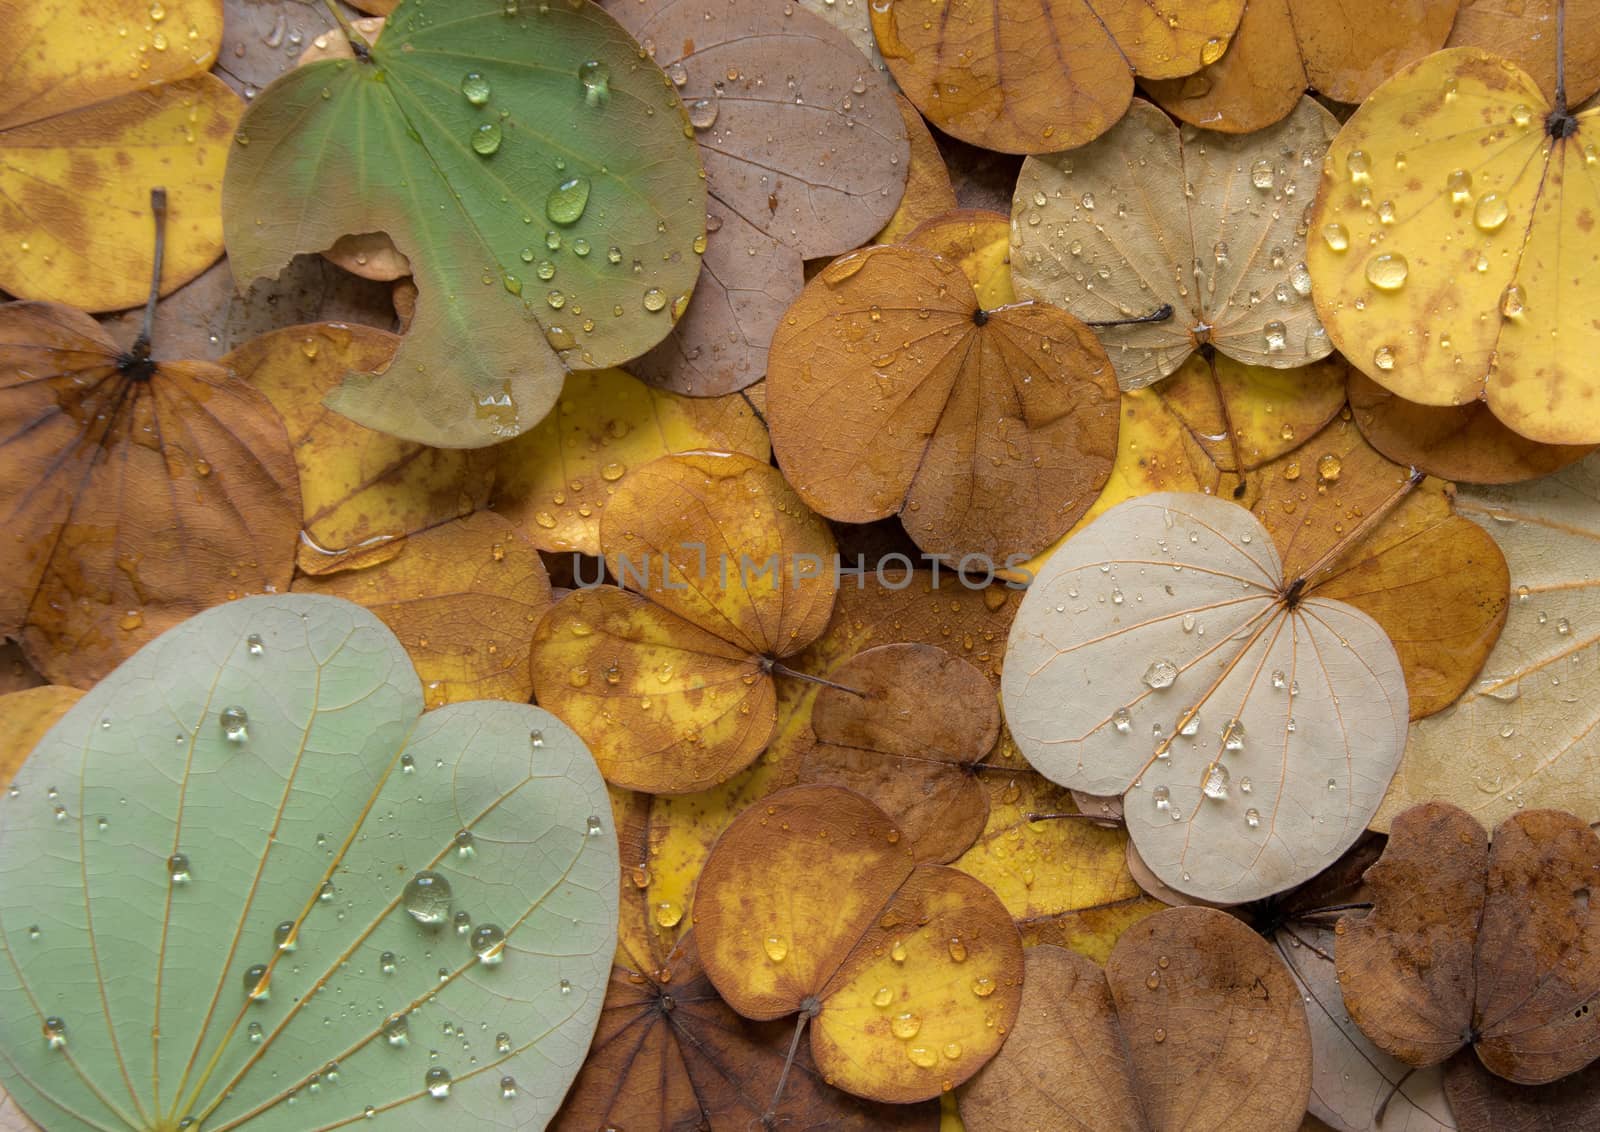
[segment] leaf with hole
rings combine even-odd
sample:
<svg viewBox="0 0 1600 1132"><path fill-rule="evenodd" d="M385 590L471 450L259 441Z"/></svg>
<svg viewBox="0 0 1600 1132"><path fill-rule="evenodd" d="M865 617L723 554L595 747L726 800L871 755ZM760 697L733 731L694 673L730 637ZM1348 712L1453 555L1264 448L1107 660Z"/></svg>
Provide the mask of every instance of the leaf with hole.
<svg viewBox="0 0 1600 1132"><path fill-rule="evenodd" d="M377 1113L397 1128L435 1128L440 1119L539 1126L556 1110L594 1030L615 937L617 856L601 778L580 740L554 717L532 706L489 701L455 704L423 716L421 689L401 646L372 614L335 598L288 595L239 600L204 613L154 641L80 700L38 746L1 801L0 945L9 957L0 987L0 1079L23 1109L49 1129L173 1128L188 1117L212 1129L329 1127Z"/></svg>

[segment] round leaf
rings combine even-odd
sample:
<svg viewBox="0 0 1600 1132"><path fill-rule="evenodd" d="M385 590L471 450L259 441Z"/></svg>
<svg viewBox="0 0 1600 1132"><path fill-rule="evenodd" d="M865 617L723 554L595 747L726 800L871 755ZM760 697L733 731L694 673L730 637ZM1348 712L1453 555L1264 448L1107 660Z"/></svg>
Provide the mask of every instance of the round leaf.
<svg viewBox="0 0 1600 1132"><path fill-rule="evenodd" d="M379 1112L397 1128L432 1128L445 1118L471 1125L540 1125L550 1117L582 1059L597 1018L615 932L617 859L601 779L580 741L548 712L496 701L457 704L419 718L422 691L398 642L369 612L335 599L289 594L231 602L192 619L152 643L96 687L45 737L1 804L0 944L9 956L0 990L0 1078L25 1111L52 1129L174 1126L188 1116L212 1129L325 1127ZM435 877L427 900L412 881L423 870Z"/></svg>
<svg viewBox="0 0 1600 1132"><path fill-rule="evenodd" d="M1138 852L1165 884L1190 895L1230 904L1256 899L1304 881L1342 853L1365 828L1397 763L1406 733L1407 699L1400 661L1380 626L1352 606L1301 591L1284 573L1267 530L1245 509L1205 496L1161 493L1119 504L1062 546L1039 571L1012 626L1001 690L1007 722L1026 758L1052 781L1094 794L1125 794L1124 816Z"/></svg>
<svg viewBox="0 0 1600 1132"><path fill-rule="evenodd" d="M255 100L241 125L224 184L226 236L235 278L242 283L277 272L298 252L323 250L345 234L385 231L415 270L419 293L414 321L384 375L356 374L330 399L335 408L370 427L438 446L478 447L514 436L539 422L557 397L566 369L612 365L641 354L667 334L695 282L704 235L704 184L676 91L616 22L592 4L507 7L498 0L466 0L442 14L414 1L398 6L366 61L325 58L282 76Z"/></svg>

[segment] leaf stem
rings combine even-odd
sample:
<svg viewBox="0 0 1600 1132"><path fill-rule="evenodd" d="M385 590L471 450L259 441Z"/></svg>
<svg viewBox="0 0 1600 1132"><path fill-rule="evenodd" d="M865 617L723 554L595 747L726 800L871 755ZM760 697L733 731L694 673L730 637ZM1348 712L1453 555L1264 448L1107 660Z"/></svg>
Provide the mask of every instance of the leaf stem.
<svg viewBox="0 0 1600 1132"><path fill-rule="evenodd" d="M761 664L763 671L773 675L784 676L827 687L865 699L868 693L808 673L790 668L774 658L762 657Z"/></svg>
<svg viewBox="0 0 1600 1132"><path fill-rule="evenodd" d="M1166 303L1146 314L1118 319L1085 321L1084 325L1094 328L1104 328L1162 322L1171 318L1175 310L1170 303Z"/></svg>
<svg viewBox="0 0 1600 1132"><path fill-rule="evenodd" d="M1291 582L1284 592L1284 598L1291 606L1297 603L1306 588L1312 584L1318 575L1337 563L1349 549L1367 537L1375 527L1395 509L1425 478L1425 472L1413 467L1405 481L1377 508L1340 539Z"/></svg>
<svg viewBox="0 0 1600 1132"><path fill-rule="evenodd" d="M807 997L798 1015L795 1029L784 1065L767 1110L760 1118L762 1127L768 1129L775 1127L778 1107L791 1069L795 1059L801 1037L809 1020L820 1011L820 1003L813 997Z"/></svg>
<svg viewBox="0 0 1600 1132"><path fill-rule="evenodd" d="M160 186L151 188L150 201L155 230L151 284L141 329L131 350L142 360L149 357L154 328L154 322L164 262L167 209L167 196L165 188Z"/></svg>
<svg viewBox="0 0 1600 1132"><path fill-rule="evenodd" d="M1103 815L1095 815L1078 812L1030 812L1025 815L1025 819L1029 822L1063 819L1070 819L1085 820L1102 823L1117 820Z"/></svg>
<svg viewBox="0 0 1600 1132"><path fill-rule="evenodd" d="M339 9L334 0L323 0L324 4L351 46L352 51L357 58L364 62L370 61L372 46L370 42L355 29L353 25Z"/></svg>

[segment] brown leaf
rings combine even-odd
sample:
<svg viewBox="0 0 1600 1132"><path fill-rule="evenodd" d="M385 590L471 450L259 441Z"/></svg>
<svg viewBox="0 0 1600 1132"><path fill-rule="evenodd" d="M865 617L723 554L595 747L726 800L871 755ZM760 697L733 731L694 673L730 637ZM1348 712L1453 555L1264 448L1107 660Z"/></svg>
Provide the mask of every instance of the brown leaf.
<svg viewBox="0 0 1600 1132"><path fill-rule="evenodd" d="M13 641L0 642L0 694L4 694L45 685L46 681L28 661L17 643Z"/></svg>
<svg viewBox="0 0 1600 1132"><path fill-rule="evenodd" d="M872 6L873 31L889 68L908 98L942 130L975 144L1009 153L1054 152L1079 146L1101 135L1121 117L1133 92L1133 75L1163 79L1189 74L1217 55L1239 22L1245 0L1177 0L1161 7L1022 0L1005 5L951 5L930 21L924 6L907 0L886 0Z"/></svg>
<svg viewBox="0 0 1600 1132"><path fill-rule="evenodd" d="M948 170L937 144L916 108L902 96L897 94L895 100L905 125L910 152L906 187L899 205L888 222L869 242L877 244L904 242L920 224L957 207L956 198Z"/></svg>
<svg viewBox="0 0 1600 1132"><path fill-rule="evenodd" d="M1260 129L1287 115L1307 86L1339 102L1359 102L1394 71L1444 45L1456 13L1456 0L1349 0L1334 6L1315 0L1248 0L1236 33L1219 59L1187 78L1145 83L1153 98L1181 120L1213 130L1240 134Z"/></svg>
<svg viewBox="0 0 1600 1132"><path fill-rule="evenodd" d="M1378 1047L1412 1065L1434 1065L1469 1043L1490 1071L1520 1083L1541 1084L1577 1071L1600 1054L1600 907L1591 909L1589 894L1600 882L1600 838L1579 818L1551 810L1517 812L1496 829L1491 846L1473 817L1446 803L1429 803L1403 812L1393 823L1388 848L1366 877L1374 907L1369 914L1341 919L1336 961L1347 1008L1361 1029Z"/></svg>
<svg viewBox="0 0 1600 1132"><path fill-rule="evenodd" d="M1267 944L1234 917L1208 908L1174 908L1157 913L1127 929L1108 959L1103 977L1091 961L1049 946L1030 949L1022 1009L1011 1041L960 1095L961 1114L970 1132L1071 1129L1087 1132L1176 1132L1180 1129L1249 1129L1253 1132L1291 1132L1300 1125L1310 1087L1311 1049L1302 1004L1289 975Z"/></svg>
<svg viewBox="0 0 1600 1132"><path fill-rule="evenodd" d="M1567 105L1579 106L1600 89L1600 4L1592 0L1462 0L1445 47L1476 46L1506 57L1535 79L1547 96L1554 96L1556 72L1556 10L1559 3L1565 5L1565 72Z"/></svg>
<svg viewBox="0 0 1600 1132"><path fill-rule="evenodd" d="M689 0L608 0L607 9L640 41L652 45L654 60L672 76L697 131L708 187L707 241L693 298L668 339L631 366L641 378L678 392L703 396L733 392L760 379L766 369L767 347L784 308L803 286L802 260L839 254L869 239L890 220L905 188L909 160L905 126L888 85L842 33L816 15L790 5L725 3L708 7Z"/></svg>
<svg viewBox="0 0 1600 1132"><path fill-rule="evenodd" d="M0 633L18 635L28 656L53 683L89 685L166 628L212 605L249 593L287 590L300 518L296 469L282 422L265 397L216 366L196 362L152 363L123 352L91 318L70 308L41 303L14 303L0 309L0 510L9 532L0 555Z"/></svg>
<svg viewBox="0 0 1600 1132"><path fill-rule="evenodd" d="M1406 401L1358 371L1352 370L1349 386L1350 405L1355 420L1369 444L1398 464L1414 466L1440 478L1478 484L1505 484L1536 478L1560 470L1594 451L1594 445L1547 445L1522 437L1500 422L1481 400L1453 406L1429 406Z"/></svg>
<svg viewBox="0 0 1600 1132"><path fill-rule="evenodd" d="M980 671L934 646L908 643L879 646L859 654L834 670L828 679L852 691L831 687L820 689L811 718L818 743L805 755L798 771L801 783L834 783L864 795L895 819L918 861L947 864L967 849L983 829L989 811L988 796L973 767L994 745L1001 725L994 689Z"/></svg>
<svg viewBox="0 0 1600 1132"><path fill-rule="evenodd" d="M792 1026L748 1022L724 1004L702 967L693 933L659 964L639 965L636 960L613 968L596 1036L586 1061L551 1128L558 1132L591 1132L598 1128L707 1128L732 1132L757 1126L770 1110L776 1127L805 1130L838 1129L842 1132L933 1132L938 1126L937 1105L893 1106L866 1103L828 1085L802 1050L784 1083L779 1103L772 1106L792 1035Z"/></svg>
<svg viewBox="0 0 1600 1132"><path fill-rule="evenodd" d="M533 693L528 661L533 631L551 604L550 583L536 549L509 521L491 512L478 512L403 539L395 556L373 567L321 577L301 576L292 589L344 598L370 608L396 635L406 648L423 683L427 708L474 699L498 699L526 703Z"/></svg>
<svg viewBox="0 0 1600 1132"><path fill-rule="evenodd" d="M1553 1083L1536 1088L1512 1083L1488 1073L1473 1055L1464 1050L1445 1065L1445 1089L1459 1132L1572 1132L1600 1127L1600 1065L1595 1065Z"/></svg>
<svg viewBox="0 0 1600 1132"><path fill-rule="evenodd" d="M900 513L909 534L930 555L987 555L996 565L1009 555L1034 553L1063 532L1088 508L1109 474L1116 447L1117 389L1110 365L1091 332L1069 314L1043 303L1021 303L986 312L965 273L941 256L912 246L888 246L852 253L827 267L791 308L773 341L768 384L768 419L778 460L802 497L831 518L860 523Z"/></svg>

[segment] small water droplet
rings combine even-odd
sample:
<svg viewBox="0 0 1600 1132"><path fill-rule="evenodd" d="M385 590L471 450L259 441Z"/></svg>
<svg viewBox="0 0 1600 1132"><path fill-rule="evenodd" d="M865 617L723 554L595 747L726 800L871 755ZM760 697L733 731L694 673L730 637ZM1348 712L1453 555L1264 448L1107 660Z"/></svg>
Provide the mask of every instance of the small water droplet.
<svg viewBox="0 0 1600 1132"><path fill-rule="evenodd" d="M658 926L665 928L675 927L683 918L683 907L672 901L662 901L656 904L654 911L654 919Z"/></svg>
<svg viewBox="0 0 1600 1132"><path fill-rule="evenodd" d="M279 951L290 952L296 951L297 941L297 933L295 920L285 920L276 925L274 932L274 944Z"/></svg>
<svg viewBox="0 0 1600 1132"><path fill-rule="evenodd" d="M1320 457L1317 462L1317 471L1321 480L1329 483L1336 482L1340 477L1342 470L1342 461L1336 454L1328 453Z"/></svg>
<svg viewBox="0 0 1600 1132"><path fill-rule="evenodd" d="M584 92L586 104L593 107L602 105L609 100L609 82L610 74L609 67L603 62L592 60L582 63L578 69L578 77Z"/></svg>
<svg viewBox="0 0 1600 1132"><path fill-rule="evenodd" d="M1275 179L1272 161L1263 158L1256 161L1250 167L1250 179L1253 186L1256 190L1267 191L1274 187Z"/></svg>
<svg viewBox="0 0 1600 1132"><path fill-rule="evenodd" d="M937 1054L930 1047L919 1045L908 1048L908 1058L917 1066L923 1068L930 1068L937 1064Z"/></svg>
<svg viewBox="0 0 1600 1132"><path fill-rule="evenodd" d="M518 1087L514 1078L510 1076L503 1076L500 1080L500 1088L502 1097L508 1099L513 1098L517 1095Z"/></svg>
<svg viewBox="0 0 1600 1132"><path fill-rule="evenodd" d="M67 1043L66 1026L62 1018L51 1016L44 1019L42 1027L43 1036L48 1049L55 1050L64 1049Z"/></svg>
<svg viewBox="0 0 1600 1132"><path fill-rule="evenodd" d="M1265 323L1263 327L1263 334L1267 352L1272 353L1280 353L1286 349L1287 341L1287 329L1284 323L1278 320L1272 320Z"/></svg>
<svg viewBox="0 0 1600 1132"><path fill-rule="evenodd" d="M719 111L719 104L716 98L700 98L690 102L687 107L687 111L690 123L697 130L708 130L716 123Z"/></svg>
<svg viewBox="0 0 1600 1132"><path fill-rule="evenodd" d="M1170 807L1170 788L1165 785L1158 785L1152 789L1152 797L1155 808L1160 811L1167 811Z"/></svg>
<svg viewBox="0 0 1600 1132"><path fill-rule="evenodd" d="M903 941L897 939L891 944L890 956L893 962L897 964L901 964L905 962L908 953Z"/></svg>
<svg viewBox="0 0 1600 1132"><path fill-rule="evenodd" d="M1380 345L1375 349L1373 357L1373 365L1381 371L1387 372L1393 370L1395 363L1395 355L1393 349L1387 345Z"/></svg>
<svg viewBox="0 0 1600 1132"><path fill-rule="evenodd" d="M1500 313L1507 318L1519 318L1523 315L1525 308L1524 292L1520 285L1513 283L1505 288L1500 301Z"/></svg>
<svg viewBox="0 0 1600 1132"><path fill-rule="evenodd" d="M436 1099L443 1099L449 1096L452 1081L450 1073L441 1066L433 1066L426 1071L424 1081L425 1087L430 1096Z"/></svg>
<svg viewBox="0 0 1600 1132"><path fill-rule="evenodd" d="M472 933L470 943L473 952L481 963L488 965L496 965L502 962L504 954L505 935L500 927L491 923L485 923L477 927Z"/></svg>
<svg viewBox="0 0 1600 1132"><path fill-rule="evenodd" d="M1322 230L1322 235L1325 242L1332 251L1343 252L1347 250L1349 246L1348 232L1343 225L1335 222L1325 225Z"/></svg>
<svg viewBox="0 0 1600 1132"><path fill-rule="evenodd" d="M253 1002L261 1002L267 1000L270 994L270 977L267 965L258 963L250 966L244 973L242 980L244 991L248 999Z"/></svg>
<svg viewBox="0 0 1600 1132"><path fill-rule="evenodd" d="M392 1047L403 1047L408 1044L409 1036L409 1026L407 1016L404 1012L390 1016L383 1024L382 1031L388 1045Z"/></svg>
<svg viewBox="0 0 1600 1132"><path fill-rule="evenodd" d="M1208 765L1203 784L1203 792L1206 797L1216 800L1226 799L1229 795L1230 773L1225 765L1217 761Z"/></svg>
<svg viewBox="0 0 1600 1132"><path fill-rule="evenodd" d="M665 292L659 288L651 287L644 292L643 299L643 305L646 310L652 312L658 312L664 308L667 300Z"/></svg>
<svg viewBox="0 0 1600 1132"><path fill-rule="evenodd" d="M786 958L789 948L788 942L782 935L770 934L763 939L763 948L769 960L774 963L780 963Z"/></svg>
<svg viewBox="0 0 1600 1132"><path fill-rule="evenodd" d="M380 971L387 976L395 973L397 962L395 954L391 951L384 951L380 954L379 961Z"/></svg>
<svg viewBox="0 0 1600 1132"><path fill-rule="evenodd" d="M595 815L590 815L586 821L586 832L589 837L598 837L603 833L604 829L602 822L599 816Z"/></svg>
<svg viewBox="0 0 1600 1132"><path fill-rule="evenodd" d="M179 885L188 883L191 879L190 862L186 854L178 851L167 858L166 866L170 881L174 884Z"/></svg>
<svg viewBox="0 0 1600 1132"><path fill-rule="evenodd" d="M244 743L248 737L248 716L244 708L237 706L231 706L223 709L219 716L219 723L225 739L233 743Z"/></svg>
<svg viewBox="0 0 1600 1132"><path fill-rule="evenodd" d="M254 657L258 657L264 654L264 644L263 639L260 634L252 633L246 639L247 652Z"/></svg>
<svg viewBox="0 0 1600 1132"><path fill-rule="evenodd" d="M980 998L986 998L992 995L996 989L996 985L993 979L987 976L979 976L973 980L971 987L973 994Z"/></svg>
<svg viewBox="0 0 1600 1132"><path fill-rule="evenodd" d="M902 1040L909 1040L915 1037L920 1031L922 1023L920 1016L913 1012L907 1011L896 1015L891 1022L891 1030L894 1036Z"/></svg>
<svg viewBox="0 0 1600 1132"><path fill-rule="evenodd" d="M471 148L480 155L487 157L497 152L500 147L502 139L502 130L498 122L491 121L479 124L471 135L470 140Z"/></svg>
<svg viewBox="0 0 1600 1132"><path fill-rule="evenodd" d="M1470 198L1472 181L1470 173L1464 169L1459 168L1450 172L1446 178L1446 189L1455 203L1463 203Z"/></svg>
<svg viewBox="0 0 1600 1132"><path fill-rule="evenodd" d="M1253 829L1258 827L1260 823L1260 816L1258 811L1254 808L1250 808L1245 811L1245 819L1248 827Z"/></svg>
<svg viewBox="0 0 1600 1132"><path fill-rule="evenodd" d="M953 962L960 963L965 962L968 957L968 949L961 937L950 937L947 946L948 954Z"/></svg>
<svg viewBox="0 0 1600 1132"><path fill-rule="evenodd" d="M1158 659L1151 662L1146 669L1142 677L1143 682L1150 688L1159 690L1170 687L1175 681L1179 674L1179 670L1175 664L1169 660L1163 659Z"/></svg>
<svg viewBox="0 0 1600 1132"><path fill-rule="evenodd" d="M247 1028L247 1038L250 1043L259 1045L264 1041L264 1030L259 1022L251 1021Z"/></svg>
<svg viewBox="0 0 1600 1132"><path fill-rule="evenodd" d="M892 991L886 986L882 986L877 989L873 996L872 1001L875 1007L884 1008L891 1004L893 996Z"/></svg>
<svg viewBox="0 0 1600 1132"><path fill-rule="evenodd" d="M1131 727L1131 715L1126 707L1116 709L1112 717L1112 723L1117 732L1124 734L1130 733Z"/></svg>

